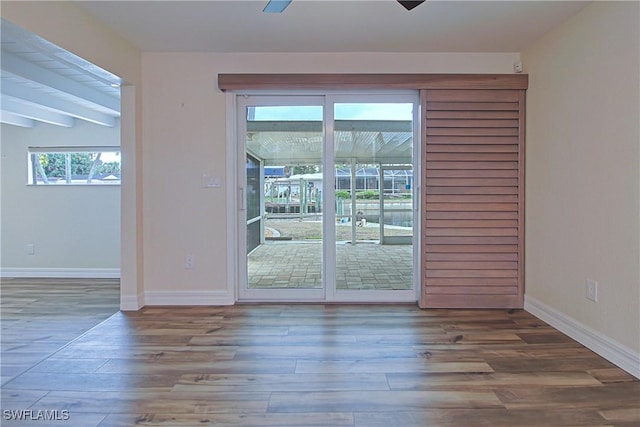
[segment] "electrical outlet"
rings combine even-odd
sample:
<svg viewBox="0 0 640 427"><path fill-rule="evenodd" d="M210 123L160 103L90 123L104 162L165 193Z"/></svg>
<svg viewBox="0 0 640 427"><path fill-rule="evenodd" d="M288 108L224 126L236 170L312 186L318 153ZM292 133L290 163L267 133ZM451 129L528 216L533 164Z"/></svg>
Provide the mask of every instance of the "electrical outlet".
<svg viewBox="0 0 640 427"><path fill-rule="evenodd" d="M598 298L598 284L597 282L593 280L587 279L586 282L586 298L594 302L597 302Z"/></svg>
<svg viewBox="0 0 640 427"><path fill-rule="evenodd" d="M35 248L33 243L31 243L26 245L26 254L29 255L34 255L35 253Z"/></svg>
<svg viewBox="0 0 640 427"><path fill-rule="evenodd" d="M184 268L187 269L193 269L195 264L194 257L192 254L188 254L185 256L184 263Z"/></svg>

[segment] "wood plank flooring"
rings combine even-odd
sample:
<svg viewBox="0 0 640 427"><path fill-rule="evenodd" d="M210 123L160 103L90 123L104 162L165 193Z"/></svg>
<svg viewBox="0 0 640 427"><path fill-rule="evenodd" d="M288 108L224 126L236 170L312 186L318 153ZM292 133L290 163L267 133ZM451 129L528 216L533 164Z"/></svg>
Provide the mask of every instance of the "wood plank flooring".
<svg viewBox="0 0 640 427"><path fill-rule="evenodd" d="M1 343L1 353L2 369L1 380L3 384L32 367L77 337L117 312L119 308L119 280L107 279L13 279L1 278L0 283L1 298L0 305L2 326Z"/></svg>
<svg viewBox="0 0 640 427"><path fill-rule="evenodd" d="M6 349L3 341L3 370L7 353L11 366L19 358L11 356L23 330L27 345L37 345L38 334L54 336L62 328L65 342L43 358L26 359L22 368L11 372L2 388L2 410L68 410L69 420L55 422L2 420L2 426L56 425L89 427L126 426L375 426L557 426L628 427L640 425L640 382L618 368L522 310L420 310L414 305L369 305L267 304L226 307L150 307L134 313L117 313L84 333L81 327L73 338L68 336L84 317L96 320L105 307L94 300L79 310L41 306L44 313L57 312L67 323L38 324L38 287L12 287L3 282L3 330L11 339ZM98 285L91 283L84 295L92 299ZM66 288L62 291L72 302L84 292L71 296ZM38 326L32 329L27 312ZM55 293L49 286L39 293Z"/></svg>

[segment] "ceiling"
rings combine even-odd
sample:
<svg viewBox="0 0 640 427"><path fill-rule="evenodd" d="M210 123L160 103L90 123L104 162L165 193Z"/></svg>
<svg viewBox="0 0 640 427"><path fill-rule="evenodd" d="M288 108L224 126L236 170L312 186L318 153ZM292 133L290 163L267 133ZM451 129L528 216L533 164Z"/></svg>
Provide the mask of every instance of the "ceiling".
<svg viewBox="0 0 640 427"><path fill-rule="evenodd" d="M294 0L282 14L270 14L261 12L268 0L243 0L227 1L215 0L211 1L74 1L78 6L119 33L143 51L268 52L520 52L542 35L584 7L589 2L569 1L476 1L429 0L409 12L394 0Z"/></svg>
<svg viewBox="0 0 640 427"><path fill-rule="evenodd" d="M64 127L72 127L79 121L85 121L104 126L114 127L120 115L120 78L82 59L3 19L1 27L1 89L0 122L30 128L41 122Z"/></svg>
<svg viewBox="0 0 640 427"><path fill-rule="evenodd" d="M282 14L269 14L261 12L268 0L126 1L72 1L78 7L113 29L143 51L260 52L520 52L541 36L580 10L590 2L572 1L453 1L429 0L411 11L406 10L394 0L294 0ZM3 19L1 27L1 122L30 128L41 122L70 128L81 120L105 126L115 126L120 115L120 78Z"/></svg>

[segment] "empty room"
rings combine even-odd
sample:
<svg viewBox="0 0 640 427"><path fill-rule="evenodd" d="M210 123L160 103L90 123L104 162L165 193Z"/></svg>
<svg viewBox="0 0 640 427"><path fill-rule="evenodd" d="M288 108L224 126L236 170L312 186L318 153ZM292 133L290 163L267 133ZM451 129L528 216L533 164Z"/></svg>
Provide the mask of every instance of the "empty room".
<svg viewBox="0 0 640 427"><path fill-rule="evenodd" d="M2 71L0 249L2 352L1 424L11 426L196 426L638 426L640 420L640 3L599 1L257 1L2 1Z"/></svg>

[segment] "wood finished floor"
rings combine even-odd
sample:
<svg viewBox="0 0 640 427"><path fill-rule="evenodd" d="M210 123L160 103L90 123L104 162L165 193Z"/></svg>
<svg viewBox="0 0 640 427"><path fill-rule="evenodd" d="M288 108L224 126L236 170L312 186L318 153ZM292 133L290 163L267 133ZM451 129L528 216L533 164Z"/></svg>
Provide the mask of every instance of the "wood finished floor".
<svg viewBox="0 0 640 427"><path fill-rule="evenodd" d="M80 280L58 279L13 279L1 278L0 283L0 309L2 325L0 358L2 366L1 383L4 384L46 358L71 341L117 312L119 308L119 280L107 279L84 279Z"/></svg>
<svg viewBox="0 0 640 427"><path fill-rule="evenodd" d="M57 425L91 427L150 425L155 426L444 426L605 426L628 427L640 425L640 382L523 310L419 310L415 305L238 305L233 307L147 308L135 313L117 313L76 338L66 335L85 318L95 318L89 303L78 311L41 306L45 317L57 311L67 324L51 323L49 329L37 320L40 316L33 300L49 301L54 290L6 286L2 282L2 331L17 340L22 330L26 342L37 341L37 334L52 338L61 333L66 342L42 359L28 359L31 366L10 376L2 389L2 409L69 410L70 420L62 422L22 422L2 420L2 426ZM95 301L95 283L87 288L85 296L101 314L105 307ZM84 290L70 297L67 287L63 293L78 305ZM6 355L19 354L3 343L3 369Z"/></svg>

